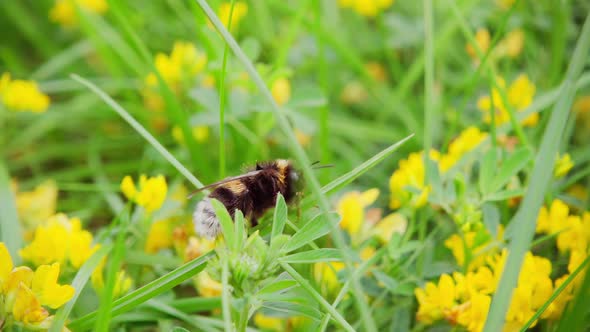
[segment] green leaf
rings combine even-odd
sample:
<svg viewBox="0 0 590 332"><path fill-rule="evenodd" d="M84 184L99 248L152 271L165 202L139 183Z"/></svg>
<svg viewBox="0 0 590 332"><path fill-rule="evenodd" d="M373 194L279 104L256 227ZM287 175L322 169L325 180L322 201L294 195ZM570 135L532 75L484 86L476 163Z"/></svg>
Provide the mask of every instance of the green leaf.
<svg viewBox="0 0 590 332"><path fill-rule="evenodd" d="M299 248L316 239L329 233L333 227L338 225L331 225L331 218L338 218L338 223L340 216L335 213L330 213L326 214L320 214L309 221L297 232L292 236L282 250L287 253Z"/></svg>
<svg viewBox="0 0 590 332"><path fill-rule="evenodd" d="M225 242L230 249L235 243L236 236L234 230L233 223L228 211L224 204L217 200L212 198L211 203L218 219L221 225L224 238L225 238Z"/></svg>
<svg viewBox="0 0 590 332"><path fill-rule="evenodd" d="M287 280L282 280L274 281L263 287L263 288L258 291L257 296L264 297L265 295L269 295L289 289L296 286L297 282L295 280L289 279L285 279Z"/></svg>
<svg viewBox="0 0 590 332"><path fill-rule="evenodd" d="M234 227L235 229L235 240L233 244L233 248L235 252L238 252L242 248L245 237L244 218L243 214L240 210L236 210L235 215Z"/></svg>
<svg viewBox="0 0 590 332"><path fill-rule="evenodd" d="M77 300L92 274L101 261L112 249L112 245L103 245L81 266L71 284L75 291L74 295L70 301L69 301L57 311L52 322L52 324L48 332L62 332L64 325L70 314Z"/></svg>
<svg viewBox="0 0 590 332"><path fill-rule="evenodd" d="M272 228L271 237L271 245L274 238L283 233L283 230L288 217L288 211L286 203L283 196L279 193L276 200L276 206L274 212Z"/></svg>
<svg viewBox="0 0 590 332"><path fill-rule="evenodd" d="M331 248L323 248L319 249L302 252L297 253L280 258L281 261L293 264L298 263L314 263L318 262L341 261L342 259L342 255L340 250Z"/></svg>
<svg viewBox="0 0 590 332"><path fill-rule="evenodd" d="M189 262L132 292L114 301L111 313L113 317L131 310L143 303L159 295L168 291L186 280L190 279L205 268L207 261L213 257L214 252L212 251L194 260ZM97 312L94 311L71 322L68 327L73 330L81 330L90 328L97 318Z"/></svg>
<svg viewBox="0 0 590 332"><path fill-rule="evenodd" d="M484 194L492 191L491 189L492 181L493 181L496 168L496 150L492 148L486 152L479 164L479 186L480 192Z"/></svg>
<svg viewBox="0 0 590 332"><path fill-rule="evenodd" d="M0 162L0 239L6 246L10 254L15 265L18 265L20 261L20 256L18 255L18 251L22 246L22 232L17 213L14 194L11 189L10 178L8 171L1 159Z"/></svg>
<svg viewBox="0 0 590 332"><path fill-rule="evenodd" d="M490 186L491 193L495 192L503 188L510 180L514 176L527 165L527 164L531 159L533 155L532 151L527 148L520 148L514 152L511 156L502 163Z"/></svg>
<svg viewBox="0 0 590 332"><path fill-rule="evenodd" d="M483 221L485 226L492 236L494 238L497 236L498 228L500 224L500 213L497 207L492 203L484 203L482 207L483 217Z"/></svg>
<svg viewBox="0 0 590 332"><path fill-rule="evenodd" d="M319 321L322 316L321 312L314 308L304 304L288 302L283 302L273 301L271 302L264 302L262 306L265 308L280 312L287 315L292 316L305 316L314 320L315 321Z"/></svg>

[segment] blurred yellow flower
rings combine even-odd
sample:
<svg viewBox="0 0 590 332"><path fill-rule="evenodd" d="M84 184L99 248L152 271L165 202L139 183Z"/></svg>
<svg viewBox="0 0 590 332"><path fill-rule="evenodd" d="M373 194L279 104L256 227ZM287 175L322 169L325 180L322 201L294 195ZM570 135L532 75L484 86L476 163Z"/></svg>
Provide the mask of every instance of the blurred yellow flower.
<svg viewBox="0 0 590 332"><path fill-rule="evenodd" d="M427 203L430 187L425 184L425 172L423 152L417 153L411 153L406 160L400 160L398 169L394 172L390 178L389 185L391 194L390 207L396 209L408 203L411 207L418 208L423 206ZM440 154L433 149L430 154L431 159L436 160L440 160Z"/></svg>
<svg viewBox="0 0 590 332"><path fill-rule="evenodd" d="M215 241L204 238L190 237L184 251L184 257L185 261L189 261L195 259L212 250L215 248Z"/></svg>
<svg viewBox="0 0 590 332"><path fill-rule="evenodd" d="M577 216L569 216L562 221L562 229L557 238L557 246L560 252L575 251L586 252L588 245L590 228L590 220L584 220L584 223L581 217Z"/></svg>
<svg viewBox="0 0 590 332"><path fill-rule="evenodd" d="M379 194L379 190L374 188L375 189L370 189L362 193L355 191L349 192L343 195L337 203L337 211L342 218L339 226L344 229L352 236L358 235L361 229L361 227L364 221L364 209L375 201Z"/></svg>
<svg viewBox="0 0 590 332"><path fill-rule="evenodd" d="M145 251L148 253L155 253L162 249L169 248L172 244L172 233L171 226L169 220L163 220L159 221L156 221L151 224L147 237L145 245Z"/></svg>
<svg viewBox="0 0 590 332"><path fill-rule="evenodd" d="M222 289L222 284L212 278L206 271L202 271L197 275L196 280L197 290L199 294L203 297L217 297L221 295Z"/></svg>
<svg viewBox="0 0 590 332"><path fill-rule="evenodd" d="M175 41L170 55L159 53L155 55L155 66L158 72L167 85L173 90L178 92L181 83L194 79L197 75L203 71L207 63L207 57L205 53L197 49L195 45L189 42L181 41ZM157 77L154 73L150 73L145 80L147 86L153 88L159 85Z"/></svg>
<svg viewBox="0 0 590 332"><path fill-rule="evenodd" d="M294 129L295 136L297 140L301 146L306 147L310 145L312 139L311 135L308 134L301 130L297 128Z"/></svg>
<svg viewBox="0 0 590 332"><path fill-rule="evenodd" d="M406 217L399 213L392 213L385 217L376 224L373 229L373 233L379 240L383 244L389 242L394 233L400 234L404 234L406 232L408 221Z"/></svg>
<svg viewBox="0 0 590 332"><path fill-rule="evenodd" d="M351 81L346 83L340 94L340 100L343 104L348 105L353 105L360 104L367 100L368 96L367 89L363 85L363 84L358 81Z"/></svg>
<svg viewBox="0 0 590 332"><path fill-rule="evenodd" d="M564 176L573 168L574 164L569 153L565 153L557 158L555 165L554 172L554 177L559 178Z"/></svg>
<svg viewBox="0 0 590 332"><path fill-rule="evenodd" d="M256 326L264 331L284 331L284 326L283 322L287 320L286 319L270 316L265 315L261 312L257 312L253 318L254 323Z"/></svg>
<svg viewBox="0 0 590 332"><path fill-rule="evenodd" d="M18 80L11 80L11 77L9 73L3 73L0 79L0 101L7 109L15 111L28 111L36 113L41 113L46 111L50 104L50 98L39 90L36 81Z"/></svg>
<svg viewBox="0 0 590 332"><path fill-rule="evenodd" d="M121 190L127 199L132 201L141 206L149 213L159 209L164 202L167 194L167 184L163 175L159 175L154 177L148 177L145 175L140 175L139 184L138 189L130 176L125 176L121 183Z"/></svg>
<svg viewBox="0 0 590 332"><path fill-rule="evenodd" d="M506 37L499 42L494 50L494 55L497 57L506 57L515 58L521 54L524 45L524 41L525 35L523 29L516 29L507 33Z"/></svg>
<svg viewBox="0 0 590 332"><path fill-rule="evenodd" d="M567 220L569 216L569 207L562 201L557 199L552 202L548 210L545 206L540 209L537 220L536 233L540 233L551 234L558 232L566 227Z"/></svg>
<svg viewBox="0 0 590 332"><path fill-rule="evenodd" d="M237 29L240 23L247 14L248 12L248 6L246 2L242 1L235 1L232 15L231 30L234 31ZM230 16L231 6L231 2L223 2L220 6L218 13L218 16L222 24L227 28Z"/></svg>
<svg viewBox="0 0 590 332"><path fill-rule="evenodd" d="M121 271L116 271L115 284L113 291L113 297L117 298L123 295L129 291L133 285L133 279L127 275L126 271L122 269ZM101 261L97 267L96 267L91 276L91 280L93 288L97 291L101 291L104 287L104 280L106 261L107 263L106 257L101 260Z"/></svg>
<svg viewBox="0 0 590 332"><path fill-rule="evenodd" d="M337 273L345 268L345 264L341 262L320 262L313 265L313 273L315 281L320 285L321 293L324 295L332 295L341 288L341 283L338 279Z"/></svg>
<svg viewBox="0 0 590 332"><path fill-rule="evenodd" d="M82 229L80 218L69 218L64 214L59 213L49 218L45 223L38 226L35 231L33 240L19 252L22 258L36 266L57 262L65 265L68 261L71 266L77 269L100 247L97 245L92 245L92 235L87 231Z"/></svg>
<svg viewBox="0 0 590 332"><path fill-rule="evenodd" d="M505 10L510 9L514 4L516 0L496 0L497 5L501 8Z"/></svg>
<svg viewBox="0 0 590 332"><path fill-rule="evenodd" d="M25 266L15 267L4 243L0 242L0 312L4 314L2 322L10 324L5 327L10 330L12 323L22 325L28 329L48 329L53 318L43 306L47 306L53 309L59 308L73 297L75 290L71 285L61 285L57 283L60 270L60 263L39 266L35 272Z"/></svg>
<svg viewBox="0 0 590 332"><path fill-rule="evenodd" d="M338 3L342 8L351 8L359 14L363 16L371 18L377 16L378 13L387 9L393 4L394 0L339 0Z"/></svg>
<svg viewBox="0 0 590 332"><path fill-rule="evenodd" d="M478 48L482 55L486 53L490 45L491 39L489 31L485 28L479 28L475 35L475 40ZM465 47L467 52L472 59L478 59L479 57L475 49L472 44L468 42Z"/></svg>
<svg viewBox="0 0 590 332"><path fill-rule="evenodd" d="M535 92L535 86L526 75L522 74L515 79L507 89L505 81L501 78L497 79L498 86L506 93L507 102L516 113L524 111L532 102ZM481 97L478 101L478 107L484 114L484 120L487 124L491 122L491 116L490 114L493 102L495 113L495 119L496 125L500 125L509 121L509 114L506 106L502 100L500 91L495 88L492 91L492 97L488 96ZM530 115L521 122L525 126L533 126L537 124L539 117L538 112Z"/></svg>
<svg viewBox="0 0 590 332"><path fill-rule="evenodd" d="M457 320L458 323L462 325L470 332L482 332L487 316L491 302L491 297L487 295L476 293L471 298L468 305L465 310L459 313Z"/></svg>
<svg viewBox="0 0 590 332"><path fill-rule="evenodd" d="M379 82L383 82L387 81L388 78L386 69L381 63L372 61L371 62L367 62L364 66L368 73L375 81Z"/></svg>
<svg viewBox="0 0 590 332"><path fill-rule="evenodd" d="M286 104L290 100L291 96L291 85L289 80L285 76L277 79L272 83L271 88L271 93L274 99L279 106Z"/></svg>
<svg viewBox="0 0 590 332"><path fill-rule="evenodd" d="M58 190L56 183L52 180L46 180L40 184L31 191L25 192L16 192L16 203L18 215L20 220L24 225L25 231L30 231L56 213Z"/></svg>
<svg viewBox="0 0 590 332"><path fill-rule="evenodd" d="M454 280L447 274L442 274L437 285L431 282L427 282L424 288L415 288L415 295L419 305L418 311L416 314L416 319L427 324L430 324L445 317L457 303L455 302L457 294Z"/></svg>
<svg viewBox="0 0 590 332"><path fill-rule="evenodd" d="M209 127L205 126L194 126L192 129L192 135L195 141L199 143L203 143L207 141L209 137ZM185 144L184 136L182 130L179 126L174 126L172 129L172 137L181 145Z"/></svg>
<svg viewBox="0 0 590 332"><path fill-rule="evenodd" d="M77 25L78 21L76 10L77 5L81 10L85 10L92 13L103 14L108 10L108 4L106 0L55 0L54 4L49 13L50 20L57 23L65 27L71 27Z"/></svg>
<svg viewBox="0 0 590 332"><path fill-rule="evenodd" d="M487 138L488 134L479 130L477 127L471 126L463 130L449 145L447 153L441 156L439 160L440 171L445 172L453 166L466 154L478 146L483 140Z"/></svg>

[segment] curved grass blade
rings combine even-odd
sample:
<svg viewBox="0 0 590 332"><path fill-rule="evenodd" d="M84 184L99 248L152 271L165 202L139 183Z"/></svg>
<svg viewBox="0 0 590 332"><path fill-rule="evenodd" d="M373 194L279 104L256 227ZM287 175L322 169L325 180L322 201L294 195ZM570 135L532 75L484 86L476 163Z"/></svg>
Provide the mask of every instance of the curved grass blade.
<svg viewBox="0 0 590 332"><path fill-rule="evenodd" d="M163 146L136 120L122 107L102 90L92 83L76 74L72 74L71 78L85 86L98 96L117 113L147 141L172 165L188 180L197 188L203 187L203 184L185 167Z"/></svg>
<svg viewBox="0 0 590 332"><path fill-rule="evenodd" d="M207 261L213 257L214 252L212 251L194 260L189 262L132 292L120 298L113 302L113 307L111 313L113 317L131 310L143 303L169 290L188 279L194 276L205 268ZM71 330L82 330L90 328L97 318L97 312L95 311L71 322L68 326Z"/></svg>
<svg viewBox="0 0 590 332"><path fill-rule="evenodd" d="M16 209L16 205L14 193L12 192L9 173L2 160L0 160L0 239L6 246L15 264L20 263L20 256L18 255L18 251L22 246L22 232Z"/></svg>
<svg viewBox="0 0 590 332"><path fill-rule="evenodd" d="M493 298L484 329L485 332L498 331L502 329L506 313L512 297L512 292L516 284L524 256L532 241L535 229L537 215L542 203L544 194L549 186L552 176L555 157L558 151L561 135L564 129L571 107L575 93L575 82L580 75L585 63L590 45L590 13L586 18L562 87L561 94L552 111L550 119L544 133L539 151L535 159L534 167L531 176L532 181L520 207L510 223L514 228L515 234L519 234L518 238L513 238L508 247L508 258L496 293Z"/></svg>
<svg viewBox="0 0 590 332"><path fill-rule="evenodd" d="M84 288L90 277L100 262L112 249L112 245L103 246L96 251L82 266L78 271L71 284L75 291L73 298L57 311L55 315L51 326L48 332L62 332L64 325L70 314L72 309L76 302L81 292Z"/></svg>

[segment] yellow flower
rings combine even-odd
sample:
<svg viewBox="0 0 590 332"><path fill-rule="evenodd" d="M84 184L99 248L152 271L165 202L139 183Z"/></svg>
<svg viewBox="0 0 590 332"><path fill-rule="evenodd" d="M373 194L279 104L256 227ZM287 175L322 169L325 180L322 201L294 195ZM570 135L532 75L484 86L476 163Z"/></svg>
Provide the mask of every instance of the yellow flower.
<svg viewBox="0 0 590 332"><path fill-rule="evenodd" d="M161 53L156 54L155 60L155 66L162 79L175 91L179 89L181 83L186 80L194 79L195 76L203 71L207 63L207 57L205 53L197 49L195 45L189 42L181 41L176 41L173 46L171 53L168 55ZM152 73L146 77L145 82L149 87L158 87L158 81L156 75Z"/></svg>
<svg viewBox="0 0 590 332"><path fill-rule="evenodd" d="M272 84L271 89L271 93L274 99L277 103L280 106L284 105L290 100L291 96L291 86L290 82L287 78L283 77L275 80Z"/></svg>
<svg viewBox="0 0 590 332"><path fill-rule="evenodd" d="M322 294L327 295L333 294L340 289L341 285L338 279L337 273L345 267L344 263L340 262L322 262L314 264L313 273L315 281L320 284L320 287Z"/></svg>
<svg viewBox="0 0 590 332"><path fill-rule="evenodd" d="M145 248L146 253L155 253L162 249L169 248L172 244L172 233L170 227L170 222L167 220L163 220L161 221L157 221L152 223L150 229L148 233Z"/></svg>
<svg viewBox="0 0 590 332"><path fill-rule="evenodd" d="M575 184L573 185L567 189L567 194L583 202L585 202L588 198L588 189L583 185L579 184Z"/></svg>
<svg viewBox="0 0 590 332"><path fill-rule="evenodd" d="M540 233L551 234L555 233L561 230L565 227L569 214L569 208L563 201L556 199L551 204L549 211L545 206L541 207L537 220L536 233Z"/></svg>
<svg viewBox="0 0 590 332"><path fill-rule="evenodd" d="M468 331L473 332L478 332L482 331L485 323L491 302L491 297L487 295L476 293L470 300L467 305L467 309L462 312L458 314L458 323L464 326Z"/></svg>
<svg viewBox="0 0 590 332"><path fill-rule="evenodd" d="M50 103L50 98L39 90L36 82L23 80L11 80L10 73L4 73L0 80L0 100L4 106L10 110L19 111L30 111L36 113L41 113L46 111Z"/></svg>
<svg viewBox="0 0 590 332"><path fill-rule="evenodd" d="M507 89L505 81L501 78L497 79L498 86L505 91L508 103L517 113L525 110L532 102L535 92L535 86L526 75L522 74L515 79ZM496 126L509 121L509 115L507 108L502 99L500 91L495 88L492 91L492 97L488 96L481 97L478 101L478 108L484 112L484 120L487 124L491 122L491 115L492 99L494 104ZM538 113L533 113L522 121L523 126L533 126L537 124L539 117Z"/></svg>
<svg viewBox="0 0 590 332"><path fill-rule="evenodd" d="M233 32L237 28L242 20L246 15L248 11L248 6L246 2L240 1L235 1L232 16L231 29ZM221 4L219 9L218 16L223 25L227 28L230 16L231 6L231 2L225 2Z"/></svg>
<svg viewBox="0 0 590 332"><path fill-rule="evenodd" d="M394 209L398 208L407 203L414 208L422 207L426 204L430 190L430 187L425 184L425 172L423 152L411 153L408 158L399 162L399 167L392 175L389 182L389 186L391 192L390 207ZM436 160L440 159L440 154L433 149L430 154L430 158Z"/></svg>
<svg viewBox="0 0 590 332"><path fill-rule="evenodd" d="M416 288L414 292L419 305L418 311L416 315L416 319L427 324L430 324L445 317L445 315L457 304L455 302L457 294L454 280L447 274L442 274L437 285L431 282L427 282L424 288Z"/></svg>
<svg viewBox="0 0 590 332"><path fill-rule="evenodd" d="M71 27L77 25L78 21L76 11L76 6L79 6L83 10L93 13L100 14L104 14L108 8L107 0L56 0L50 11L49 16L51 20L60 24L65 27Z"/></svg>
<svg viewBox="0 0 590 332"><path fill-rule="evenodd" d="M337 203L337 212L341 215L342 219L339 226L344 229L352 236L358 235L361 229L362 224L364 220L364 209L375 201L379 194L379 189L370 189L362 193L355 191L346 193Z"/></svg>
<svg viewBox="0 0 590 332"><path fill-rule="evenodd" d="M48 218L56 213L56 209L58 190L55 181L51 180L47 180L37 186L33 191L16 193L16 200L17 210L20 220L24 225L27 230L34 228L41 223L47 220Z"/></svg>
<svg viewBox="0 0 590 332"><path fill-rule="evenodd" d="M69 285L60 285L57 283L60 269L60 263L55 263L51 265L42 265L38 267L32 280L32 285L31 290L35 293L41 304L46 305L53 309L59 308L73 297L75 291L73 287Z"/></svg>
<svg viewBox="0 0 590 332"><path fill-rule="evenodd" d="M361 15L367 17L375 17L379 12L384 10L388 8L393 4L394 0L339 0L338 2L341 8L350 8L352 9Z"/></svg>
<svg viewBox="0 0 590 332"><path fill-rule="evenodd" d="M340 96L340 100L343 104L347 105L351 105L360 104L367 100L368 96L367 89L363 85L363 84L357 81L351 81L346 84L341 92Z"/></svg>
<svg viewBox="0 0 590 332"><path fill-rule="evenodd" d="M222 289L222 284L219 282L211 278L209 274L205 271L203 271L198 274L196 278L197 290L199 294L203 297L217 297L221 295Z"/></svg>
<svg viewBox="0 0 590 332"><path fill-rule="evenodd" d="M26 247L19 251L22 258L36 266L58 262L65 265L68 260L73 268L77 269L98 249L98 245L92 245L92 236L88 231L81 229L81 222L79 218L69 218L64 214L56 214L48 219L47 222L37 227L34 234L33 240Z"/></svg>
<svg viewBox="0 0 590 332"><path fill-rule="evenodd" d="M148 177L144 175L141 175L139 181L138 189L130 176L125 176L121 183L121 190L127 199L128 199L143 207L148 213L150 213L160 208L164 203L167 193L167 184L164 176L160 175L153 177Z"/></svg>
<svg viewBox="0 0 590 332"><path fill-rule="evenodd" d="M524 43L524 31L521 29L516 29L511 31L507 34L505 38L500 41L494 50L494 55L498 57L502 57L506 56L512 58L516 58L522 51Z"/></svg>
<svg viewBox="0 0 590 332"><path fill-rule="evenodd" d="M497 5L501 8L505 10L509 9L512 7L516 0L496 0Z"/></svg>
<svg viewBox="0 0 590 332"><path fill-rule="evenodd" d="M192 129L192 135L195 141L199 143L203 143L207 141L209 137L209 127L205 126L194 126ZM185 143L184 136L182 130L179 126L174 126L172 129L172 136L179 144L184 145Z"/></svg>
<svg viewBox="0 0 590 332"><path fill-rule="evenodd" d="M21 325L28 329L48 329L53 318L43 306L44 305L56 310L72 298L75 292L74 288L69 285L59 285L57 281L59 276L60 267L59 263L39 266L35 272L25 266L14 267L12 260L4 244L0 241L0 312L4 315L2 321L10 325L6 326L10 331L13 323Z"/></svg>
<svg viewBox="0 0 590 332"><path fill-rule="evenodd" d="M569 153L565 153L565 154L557 158L554 171L554 177L559 178L564 176L573 168L574 164Z"/></svg>
<svg viewBox="0 0 590 332"><path fill-rule="evenodd" d="M124 269L117 272L115 280L115 285L113 290L113 294L114 298L117 298L128 292L133 285L133 281L127 274ZM95 290L99 291L104 288L104 273L106 262L106 258L103 258L99 264L93 272L91 276L91 281L93 286Z"/></svg>
<svg viewBox="0 0 590 332"><path fill-rule="evenodd" d="M478 47L482 55L486 53L490 45L491 39L489 31L485 28L479 28L475 35L475 40ZM466 50L469 55L472 59L478 59L479 57L474 47L468 42L466 45Z"/></svg>
<svg viewBox="0 0 590 332"><path fill-rule="evenodd" d="M377 62L369 62L364 65L364 66L368 73L375 81L379 82L383 82L387 81L387 71L385 67L381 64Z"/></svg>
<svg viewBox="0 0 590 332"><path fill-rule="evenodd" d="M407 228L408 222L406 217L399 213L392 213L387 216L377 223L373 229L373 232L382 244L389 242L394 233L400 234L404 234Z"/></svg>
<svg viewBox="0 0 590 332"><path fill-rule="evenodd" d="M215 241L204 238L190 237L186 246L184 250L184 255L185 261L189 261L199 257L215 248Z"/></svg>
<svg viewBox="0 0 590 332"><path fill-rule="evenodd" d="M286 320L281 318L271 316L267 316L260 312L259 312L254 315L253 320L255 325L259 328L263 330L270 331L283 331L284 329L283 322Z"/></svg>
<svg viewBox="0 0 590 332"><path fill-rule="evenodd" d="M483 140L487 138L487 133L480 131L477 127L471 126L461 132L449 145L447 154L441 155L439 163L440 171L445 172L453 166L466 154L478 146Z"/></svg>
<svg viewBox="0 0 590 332"><path fill-rule="evenodd" d="M557 237L557 246L560 252L565 252L570 250L583 252L587 251L589 238L587 233L590 226L589 222L583 223L581 218L578 216L570 216L565 219L562 230Z"/></svg>
<svg viewBox="0 0 590 332"><path fill-rule="evenodd" d="M301 146L306 147L310 145L312 139L310 135L301 130L297 128L294 129L295 136L297 140Z"/></svg>

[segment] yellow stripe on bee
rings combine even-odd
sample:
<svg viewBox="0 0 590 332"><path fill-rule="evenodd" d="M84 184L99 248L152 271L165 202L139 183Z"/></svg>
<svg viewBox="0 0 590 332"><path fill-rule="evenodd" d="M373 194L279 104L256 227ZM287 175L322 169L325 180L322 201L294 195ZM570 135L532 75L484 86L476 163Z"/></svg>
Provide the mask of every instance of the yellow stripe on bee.
<svg viewBox="0 0 590 332"><path fill-rule="evenodd" d="M284 159L278 159L276 162L276 163L278 170L278 180L282 183L280 184L284 184L286 176L287 176L286 172L289 165L289 161Z"/></svg>
<svg viewBox="0 0 590 332"><path fill-rule="evenodd" d="M241 194L245 191L246 187L240 180L235 180L237 181L232 181L225 184L227 185L223 186L226 188L236 195Z"/></svg>

